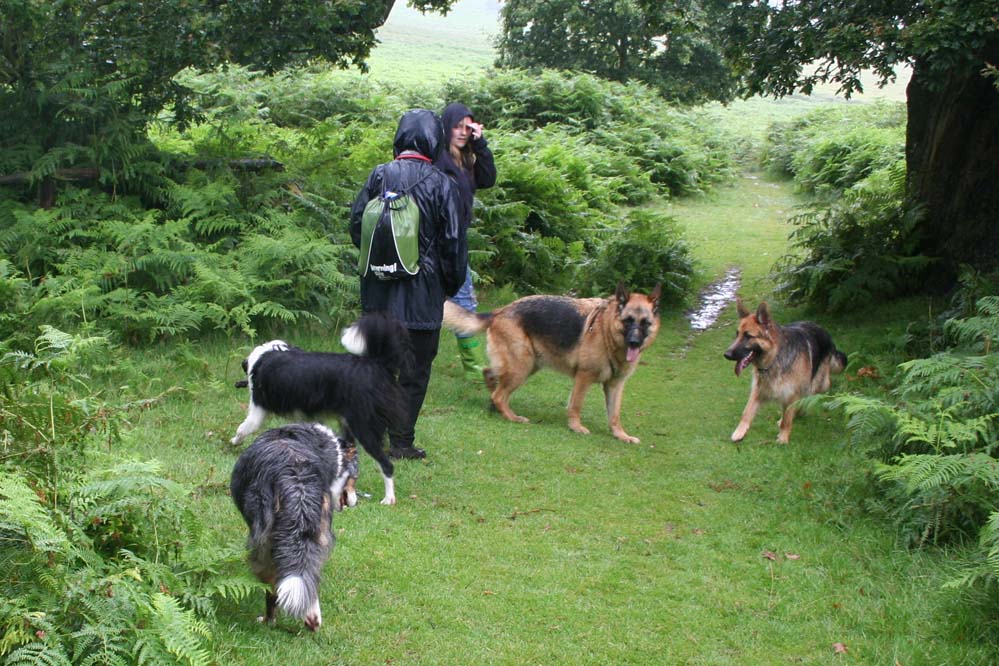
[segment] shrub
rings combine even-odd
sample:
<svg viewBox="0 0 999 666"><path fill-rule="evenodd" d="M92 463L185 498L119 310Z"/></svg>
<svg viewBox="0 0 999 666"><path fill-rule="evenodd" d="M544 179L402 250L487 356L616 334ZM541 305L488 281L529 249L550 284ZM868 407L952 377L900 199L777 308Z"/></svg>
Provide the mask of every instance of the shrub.
<svg viewBox="0 0 999 666"><path fill-rule="evenodd" d="M811 203L805 212L792 219L794 228L790 235L791 251L777 262L774 268L777 292L789 303L809 303L820 309L839 310L860 306L879 299L887 300L913 289L932 262L931 258L918 254L920 210L906 206L904 198L905 167L901 160L888 169L880 171L854 186L832 203Z"/></svg>
<svg viewBox="0 0 999 666"><path fill-rule="evenodd" d="M985 568L978 568L970 578L997 580L999 568L994 545L999 542L995 509L999 491L999 370L999 353L993 343L999 331L999 296L980 299L976 317L949 320L945 328L949 350L899 365L901 378L890 399L857 395L819 399L846 413L851 442L875 459L881 497L871 504L895 522L906 541L916 546L960 540L979 532Z"/></svg>
<svg viewBox="0 0 999 666"><path fill-rule="evenodd" d="M767 138L762 159L764 167L775 173L791 176L801 191L835 195L853 186L879 170L889 168L904 157L905 131L905 109L903 104L880 104L825 107L790 121L773 124Z"/></svg>
<svg viewBox="0 0 999 666"><path fill-rule="evenodd" d="M261 587L240 564L243 548L213 544L211 529L192 509L190 489L164 478L156 462L121 462L107 469L88 470L89 462L104 449L120 449L118 433L127 406L110 405L89 387L86 369L107 350L105 337L70 335L48 327L37 339L34 352L8 352L0 363L5 381L5 396L0 411L0 430L4 433L5 453L0 465L0 603L0 658L6 664L209 664L207 618L211 618L220 599L242 599Z"/></svg>
<svg viewBox="0 0 999 666"><path fill-rule="evenodd" d="M675 221L666 215L638 209L629 212L622 228L601 235L594 257L579 266L577 283L583 296L605 296L613 293L618 280L632 290L648 293L658 284L662 287L662 303L676 305L684 302L689 294L693 265L689 250Z"/></svg>

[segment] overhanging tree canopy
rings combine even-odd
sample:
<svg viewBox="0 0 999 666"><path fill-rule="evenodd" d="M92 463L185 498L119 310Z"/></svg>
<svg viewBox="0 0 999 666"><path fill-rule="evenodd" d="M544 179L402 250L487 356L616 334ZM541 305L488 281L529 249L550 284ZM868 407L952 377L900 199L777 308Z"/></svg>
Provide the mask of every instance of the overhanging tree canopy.
<svg viewBox="0 0 999 666"><path fill-rule="evenodd" d="M736 81L720 52L716 21L723 5L715 0L587 0L581 3L577 0L506 0L502 6L502 32L498 45L500 67L539 67L585 71L615 81L639 80L659 90L666 99L683 103L717 100L725 101L733 99Z"/></svg>
<svg viewBox="0 0 999 666"><path fill-rule="evenodd" d="M101 165L104 179L117 181L129 169L129 159L148 122L168 106L180 124L190 121L190 91L174 82L174 76L185 67L206 69L232 62L269 72L314 59L323 59L337 66L362 65L375 42L373 30L383 24L396 0L239 0L216 2L192 0L155 0L147 3L128 0L0 0L0 153L0 173L29 170L34 180L43 180L59 168ZM446 11L455 0L412 0L411 5L423 10Z"/></svg>
<svg viewBox="0 0 999 666"><path fill-rule="evenodd" d="M908 115L906 150L909 195L912 201L925 207L923 252L941 258L941 266L950 276L961 262L989 269L999 265L999 91L983 74L988 64L999 64L999 4L994 0L904 0L871 2L860 0L791 0L773 4L765 0L743 0L730 8L726 55L746 83L747 92L782 96L799 90L808 93L817 82L834 82L847 94L861 90L861 71L873 71L883 83L891 80L898 65L909 64L913 72L907 91Z"/></svg>

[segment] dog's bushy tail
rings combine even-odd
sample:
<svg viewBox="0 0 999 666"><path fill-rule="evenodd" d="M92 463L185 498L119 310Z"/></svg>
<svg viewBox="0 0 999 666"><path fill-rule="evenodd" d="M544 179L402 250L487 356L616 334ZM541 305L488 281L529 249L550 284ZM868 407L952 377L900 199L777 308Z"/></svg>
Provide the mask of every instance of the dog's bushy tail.
<svg viewBox="0 0 999 666"><path fill-rule="evenodd" d="M395 319L382 313L368 313L344 331L341 341L347 351L353 354L370 358L381 364L394 375L411 365L413 357L412 347L407 329Z"/></svg>
<svg viewBox="0 0 999 666"><path fill-rule="evenodd" d="M330 513L332 509L332 499L319 474L299 474L279 474L275 484L275 495L281 509L274 512L272 534L272 556L276 573L275 589L278 606L289 615L303 620L309 628L315 630L321 623L321 614L318 600L321 570L335 539L330 527Z"/></svg>
<svg viewBox="0 0 999 666"><path fill-rule="evenodd" d="M473 313L450 301L446 301L444 305L443 322L444 326L456 333L463 335L474 335L485 331L489 326L492 320L492 313Z"/></svg>

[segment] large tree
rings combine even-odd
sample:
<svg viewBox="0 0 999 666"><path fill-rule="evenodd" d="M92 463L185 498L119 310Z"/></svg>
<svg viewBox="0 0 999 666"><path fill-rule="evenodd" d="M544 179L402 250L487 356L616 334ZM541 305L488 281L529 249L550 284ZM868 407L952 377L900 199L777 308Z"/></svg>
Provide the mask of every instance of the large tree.
<svg viewBox="0 0 999 666"><path fill-rule="evenodd" d="M498 44L500 67L541 67L578 70L616 81L639 80L659 90L666 99L687 103L709 100L731 100L735 92L735 78L721 55L716 20L720 13L704 6L719 0L584 0L505 0L501 10L503 29Z"/></svg>
<svg viewBox="0 0 999 666"><path fill-rule="evenodd" d="M861 72L874 71L882 84L892 79L900 65L910 65L912 73L907 90L908 118L906 148L908 194L913 203L925 207L923 252L941 258L941 268L950 276L961 262L988 269L999 267L999 89L983 74L989 64L999 64L999 1L982 0L741 0L730 9L728 56L747 85L746 92L782 96L799 90L808 93L817 82L834 82L846 95L861 90Z"/></svg>
<svg viewBox="0 0 999 666"><path fill-rule="evenodd" d="M338 66L362 65L374 43L374 29L383 24L396 0L56 0L0 0L0 145L0 173L26 169L34 182L45 182L53 174L68 167L101 167L102 180L116 182L131 169L130 158L149 121L168 107L178 122L189 121L191 91L177 84L173 76L186 67L206 69L232 62L271 72L289 65L322 58ZM412 0L410 4L422 10L446 11L455 0Z"/></svg>

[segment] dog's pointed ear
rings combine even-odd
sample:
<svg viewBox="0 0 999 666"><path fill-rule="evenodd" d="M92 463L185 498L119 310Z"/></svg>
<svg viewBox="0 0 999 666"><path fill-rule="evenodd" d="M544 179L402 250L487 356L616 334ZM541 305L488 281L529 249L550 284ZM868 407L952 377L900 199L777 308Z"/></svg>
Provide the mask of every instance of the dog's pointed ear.
<svg viewBox="0 0 999 666"><path fill-rule="evenodd" d="M661 282L657 282L654 288L648 297L652 304L654 314L658 315L660 310L660 303L662 292Z"/></svg>
<svg viewBox="0 0 999 666"><path fill-rule="evenodd" d="M773 322L768 304L764 301L759 304L756 314L757 321L762 326L767 327Z"/></svg>
<svg viewBox="0 0 999 666"><path fill-rule="evenodd" d="M630 297L630 294L622 281L619 281L616 287L615 294L619 313L626 306Z"/></svg>
<svg viewBox="0 0 999 666"><path fill-rule="evenodd" d="M744 304L740 297L736 296L737 313L739 318L742 319L750 315L749 311Z"/></svg>

